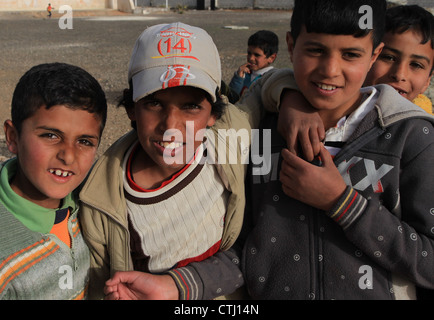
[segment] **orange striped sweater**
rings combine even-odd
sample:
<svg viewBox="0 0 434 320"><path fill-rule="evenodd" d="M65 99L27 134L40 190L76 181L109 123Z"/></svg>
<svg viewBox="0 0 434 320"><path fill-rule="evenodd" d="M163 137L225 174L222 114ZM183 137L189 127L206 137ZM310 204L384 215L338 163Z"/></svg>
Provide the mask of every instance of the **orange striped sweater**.
<svg viewBox="0 0 434 320"><path fill-rule="evenodd" d="M58 300L75 299L85 299L87 290L89 266L90 262L88 249L82 237L77 219L77 210L71 214L68 224L71 236L71 248L55 236L32 231L27 228L0 204L0 299L17 299L28 300L35 299L42 300L54 299Z"/></svg>

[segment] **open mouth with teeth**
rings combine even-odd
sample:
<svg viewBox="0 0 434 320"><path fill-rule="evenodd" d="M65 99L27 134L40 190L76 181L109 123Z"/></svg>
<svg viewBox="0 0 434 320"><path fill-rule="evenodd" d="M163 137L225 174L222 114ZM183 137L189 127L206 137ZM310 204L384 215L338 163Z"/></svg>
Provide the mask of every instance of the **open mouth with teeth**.
<svg viewBox="0 0 434 320"><path fill-rule="evenodd" d="M67 177L72 176L72 172L60 170L61 169L49 169L49 171L50 173L55 175L59 177Z"/></svg>
<svg viewBox="0 0 434 320"><path fill-rule="evenodd" d="M169 149L175 149L183 146L183 143L177 142L173 142L161 141L157 143L161 146L161 147Z"/></svg>
<svg viewBox="0 0 434 320"><path fill-rule="evenodd" d="M404 96L408 94L408 92L396 87L393 88L401 95Z"/></svg>
<svg viewBox="0 0 434 320"><path fill-rule="evenodd" d="M321 89L327 91L332 91L337 89L338 88L337 86L329 85L321 83L315 83L316 86Z"/></svg>

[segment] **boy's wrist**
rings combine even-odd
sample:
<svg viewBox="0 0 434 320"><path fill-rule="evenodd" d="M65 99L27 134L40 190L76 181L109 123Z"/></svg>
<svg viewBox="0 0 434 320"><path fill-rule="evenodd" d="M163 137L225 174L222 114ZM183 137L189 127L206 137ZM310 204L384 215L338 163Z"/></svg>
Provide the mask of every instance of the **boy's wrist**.
<svg viewBox="0 0 434 320"><path fill-rule="evenodd" d="M196 271L192 268L186 267L172 269L166 273L171 276L177 288L179 295L179 300L201 300L203 295L203 287L202 283L197 281L200 278Z"/></svg>
<svg viewBox="0 0 434 320"><path fill-rule="evenodd" d="M356 190L349 186L348 185L344 192L335 205L328 211L326 211L327 216L331 218L343 228L345 229L355 222L357 218L361 215L367 204L367 200L360 194Z"/></svg>

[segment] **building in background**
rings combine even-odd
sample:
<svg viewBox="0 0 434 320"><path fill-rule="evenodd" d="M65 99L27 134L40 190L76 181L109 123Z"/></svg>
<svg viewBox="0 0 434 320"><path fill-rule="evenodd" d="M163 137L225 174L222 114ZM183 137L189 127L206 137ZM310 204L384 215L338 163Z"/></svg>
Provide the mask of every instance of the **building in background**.
<svg viewBox="0 0 434 320"><path fill-rule="evenodd" d="M56 10L63 5L69 5L75 10L113 9L129 12L133 12L138 8L145 8L149 7L158 8L175 8L181 6L191 9L207 10L220 9L241 9L245 8L256 9L284 9L288 10L293 8L294 0L0 0L0 11L23 11L21 10L33 11L46 10L49 2ZM395 4L417 4L426 8L434 8L434 0L390 0L389 2Z"/></svg>

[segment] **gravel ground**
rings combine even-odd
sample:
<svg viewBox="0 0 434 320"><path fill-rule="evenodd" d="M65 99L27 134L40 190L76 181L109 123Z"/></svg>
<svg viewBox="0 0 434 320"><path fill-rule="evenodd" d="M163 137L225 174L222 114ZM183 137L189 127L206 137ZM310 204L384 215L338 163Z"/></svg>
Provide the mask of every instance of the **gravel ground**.
<svg viewBox="0 0 434 320"><path fill-rule="evenodd" d="M274 66L285 67L290 65L289 57L285 46L285 36L289 28L290 12L282 10L228 10L204 11L188 10L181 14L176 12L156 11L141 15L126 14L113 10L101 11L73 11L73 29L59 29L59 13L54 13L51 19L47 18L45 12L0 12L0 122L10 118L10 104L14 88L22 74L34 65L47 62L64 62L77 65L87 70L99 80L106 93L109 104L108 120L99 151L99 155L119 137L130 129L128 120L123 109L116 107L116 101L127 84L127 73L128 63L135 40L146 27L159 23L179 21L204 28L213 38L221 55L223 80L229 82L235 69L245 61L246 44L249 35L261 29L273 30L279 36L280 42L279 54ZM0 135L0 160L11 156L5 147L3 131ZM430 97L434 97L434 91L431 87Z"/></svg>
<svg viewBox="0 0 434 320"><path fill-rule="evenodd" d="M59 29L59 14L54 14L49 20L43 12L0 13L0 122L10 118L10 105L14 88L22 74L35 65L47 62L64 62L80 66L92 74L101 84L106 93L109 104L108 119L99 151L100 154L119 137L131 128L123 108L116 108L116 101L127 84L127 68L133 46L136 39L145 28L154 24L179 21L204 28L213 37L221 55L223 74L223 80L229 81L235 69L245 61L247 38L253 33L261 29L270 29L277 33L281 41L280 55L275 63L276 67L288 66L289 60L285 47L285 35L289 27L290 11L260 11L256 10L244 11L200 11L190 10L183 13L157 11L143 15L127 14L112 10L73 12L73 29ZM3 131L0 132L0 158L11 156L5 147ZM236 26L233 28L224 28L228 26Z"/></svg>

